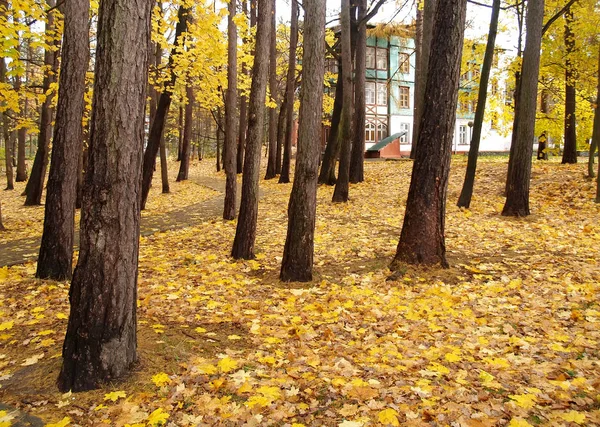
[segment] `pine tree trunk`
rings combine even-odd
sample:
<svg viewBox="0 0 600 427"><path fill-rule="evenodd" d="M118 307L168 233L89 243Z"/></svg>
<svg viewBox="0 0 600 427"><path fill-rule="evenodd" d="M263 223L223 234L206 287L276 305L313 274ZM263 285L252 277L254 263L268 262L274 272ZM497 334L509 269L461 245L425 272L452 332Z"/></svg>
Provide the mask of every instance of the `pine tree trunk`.
<svg viewBox="0 0 600 427"><path fill-rule="evenodd" d="M294 101L296 70L296 59L298 39L298 0L291 0L290 46L289 59L286 84L286 96L288 97L286 105L286 124L285 139L283 149L283 158L279 181L279 183L290 183L290 175L292 148L292 137L294 125L293 120Z"/></svg>
<svg viewBox="0 0 600 427"><path fill-rule="evenodd" d="M36 277L57 280L66 280L71 278L72 268L77 175L83 135L82 121L85 107L85 77L89 60L89 34L88 25L90 4L88 0L72 0L62 4L61 11L64 15L64 32L57 108L45 207L44 224L36 272Z"/></svg>
<svg viewBox="0 0 600 427"><path fill-rule="evenodd" d="M222 120L222 114L220 108L217 108L216 123L216 171L219 172L221 171L221 147L223 139L223 133L221 124Z"/></svg>
<svg viewBox="0 0 600 427"><path fill-rule="evenodd" d="M280 276L282 281L312 281L312 275L316 213L317 175L319 167L323 90L324 60L325 55L324 38L326 7L326 0L314 0L305 4L305 22L303 38L303 64L305 71L303 75L299 121L298 151L294 181L288 208L288 226Z"/></svg>
<svg viewBox="0 0 600 427"><path fill-rule="evenodd" d="M243 173L244 150L245 149L247 129L248 100L246 95L240 95L239 103L239 130L237 152L237 157L236 161L237 165L237 173L239 174ZM246 18L248 15L247 0L241 0L243 13ZM241 75L247 75L248 71L244 62L241 69ZM249 41L245 37L242 42L246 45ZM255 25L255 22L254 23L250 25ZM252 21L255 21L254 17Z"/></svg>
<svg viewBox="0 0 600 427"><path fill-rule="evenodd" d="M565 109L564 128L565 140L562 161L563 164L572 164L577 163L577 149L576 126L576 91L577 71L572 58L575 51L575 35L572 30L574 19L572 11L570 9L565 12L565 30L564 34L565 42L566 59L565 76Z"/></svg>
<svg viewBox="0 0 600 427"><path fill-rule="evenodd" d="M194 93L190 84L186 88L187 103L185 109L185 121L183 135L182 157L178 174L177 181L188 180L191 146L193 117Z"/></svg>
<svg viewBox="0 0 600 427"><path fill-rule="evenodd" d="M136 312L140 217L140 192L148 61L148 48L132 49L132 46L148 46L150 34L150 20L153 1L102 0L99 11L91 139L89 151L89 167L86 173L80 237L80 253L69 294L71 308L63 350L63 364L58 380L59 389L64 392L90 390L126 374L136 360Z"/></svg>
<svg viewBox="0 0 600 427"><path fill-rule="evenodd" d="M282 162L283 146L285 137L286 123L286 115L288 100L287 91L285 91L279 112L277 124L277 136L276 159L276 174L280 174L282 167Z"/></svg>
<svg viewBox="0 0 600 427"><path fill-rule="evenodd" d="M1 118L2 116L3 128L3 135L5 151L5 164L7 185L5 190L14 190L13 178L12 155L12 145L10 127L10 122L7 114L0 113ZM3 58L0 62L0 67L4 62Z"/></svg>
<svg viewBox="0 0 600 427"><path fill-rule="evenodd" d="M491 68L493 60L498 24L500 8L500 0L493 0L492 13L487 43L481 72L476 111L474 120L473 131L469 152L465 178L459 199L457 205L461 207L469 208L472 196L475 178L483 122L487 97L488 85Z"/></svg>
<svg viewBox="0 0 600 427"><path fill-rule="evenodd" d="M232 251L232 257L236 259L254 259L254 248L258 211L259 181L261 148L264 130L266 88L269 60L270 34L272 0L258 0L257 32L254 64L253 68L249 112L248 138L246 147L242 186L242 195L239 216Z"/></svg>
<svg viewBox="0 0 600 427"><path fill-rule="evenodd" d="M229 0L227 33L228 37L228 61L227 70L228 86L225 95L225 140L223 156L223 161L226 177L226 184L223 215L223 219L232 220L236 217L237 168L237 152L238 134L237 85L237 27L234 21L236 10L236 0Z"/></svg>
<svg viewBox="0 0 600 427"><path fill-rule="evenodd" d="M456 110L467 0L447 0L438 4L434 21L434 26L421 122L416 153L401 234L396 253L391 268L396 269L404 262L412 264L440 264L447 268L445 241L445 210Z"/></svg>
<svg viewBox="0 0 600 427"><path fill-rule="evenodd" d="M277 112L276 107L269 108L269 118L268 139L269 143L268 148L268 161L265 179L272 179L276 177L277 134ZM271 30L269 68L269 83L270 95L276 105L277 103L277 74L276 70L277 66L276 29L275 13L276 1L273 0L273 10L271 24Z"/></svg>
<svg viewBox="0 0 600 427"><path fill-rule="evenodd" d="M318 184L335 185L336 180L335 168L339 154L339 145L338 132L342 109L343 101L343 89L342 68L341 60L338 60L338 75L337 79L334 103L331 120L331 125L324 154L321 165L320 173L318 179Z"/></svg>
<svg viewBox="0 0 600 427"><path fill-rule="evenodd" d="M362 22L366 16L367 10L367 0L360 0L358 4L358 16L355 58L354 115L352 148L349 175L349 181L352 183L364 182L364 163L365 141L366 109L366 97L365 93L366 75L366 42L367 38L366 29L366 22Z"/></svg>
<svg viewBox="0 0 600 427"><path fill-rule="evenodd" d="M529 0L527 8L527 34L521 76L519 85L518 104L518 116L515 120L516 134L509 161L509 170L507 196L502 215L507 216L526 216L530 214L529 203L529 197L533 143L535 132L535 121L537 101L537 93L540 59L541 33L543 24L544 6L544 0Z"/></svg>
<svg viewBox="0 0 600 427"><path fill-rule="evenodd" d="M23 127L18 130L17 166L16 175L16 182L24 182L27 180L26 159L26 145L27 129ZM23 103L22 117L27 118L28 114L28 100L26 96ZM25 72L25 85L28 86L29 82L29 71L30 65L27 61ZM16 76L16 81L20 84L20 77ZM27 45L29 45L30 41L26 41ZM25 56L26 52L21 53Z"/></svg>
<svg viewBox="0 0 600 427"><path fill-rule="evenodd" d="M596 107L594 113L593 130L592 142L598 149L600 154L600 50L599 48L598 57L597 87ZM595 202L600 204L600 156L598 161L599 168L597 176L597 186Z"/></svg>
<svg viewBox="0 0 600 427"><path fill-rule="evenodd" d="M183 138L184 116L184 110L183 106L180 105L178 108L178 151L177 162L181 161L182 156L183 142Z"/></svg>

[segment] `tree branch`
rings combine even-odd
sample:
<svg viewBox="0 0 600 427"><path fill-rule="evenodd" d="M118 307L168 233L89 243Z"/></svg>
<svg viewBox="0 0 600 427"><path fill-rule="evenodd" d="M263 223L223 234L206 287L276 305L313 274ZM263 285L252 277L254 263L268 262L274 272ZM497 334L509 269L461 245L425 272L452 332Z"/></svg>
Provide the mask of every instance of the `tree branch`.
<svg viewBox="0 0 600 427"><path fill-rule="evenodd" d="M571 6L576 0L569 0L565 6L556 14L545 23L542 29L542 36L546 33L553 23L565 13Z"/></svg>

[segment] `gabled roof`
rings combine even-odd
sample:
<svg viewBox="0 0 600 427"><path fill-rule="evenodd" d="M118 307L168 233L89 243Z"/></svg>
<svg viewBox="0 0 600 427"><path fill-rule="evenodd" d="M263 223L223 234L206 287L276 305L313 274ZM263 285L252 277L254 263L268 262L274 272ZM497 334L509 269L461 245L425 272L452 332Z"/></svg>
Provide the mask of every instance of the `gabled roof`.
<svg viewBox="0 0 600 427"><path fill-rule="evenodd" d="M366 150L371 152L375 151L379 151L389 144L407 133L405 130L404 132L400 132L389 136L381 140L373 146Z"/></svg>

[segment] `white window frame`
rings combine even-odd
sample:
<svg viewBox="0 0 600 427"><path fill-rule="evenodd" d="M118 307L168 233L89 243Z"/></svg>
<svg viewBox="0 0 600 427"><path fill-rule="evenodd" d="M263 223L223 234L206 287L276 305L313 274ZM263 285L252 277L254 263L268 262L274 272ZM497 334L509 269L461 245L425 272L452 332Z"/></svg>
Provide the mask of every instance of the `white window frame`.
<svg viewBox="0 0 600 427"><path fill-rule="evenodd" d="M369 69L375 69L376 65L376 51L375 47L367 47L366 50L366 68Z"/></svg>
<svg viewBox="0 0 600 427"><path fill-rule="evenodd" d="M385 83L377 83L377 105L386 106L387 106L388 102L387 84Z"/></svg>
<svg viewBox="0 0 600 427"><path fill-rule="evenodd" d="M376 49L376 68L379 70L387 70L388 68L387 49L383 48L380 48Z"/></svg>
<svg viewBox="0 0 600 427"><path fill-rule="evenodd" d="M365 126L365 142L368 143L375 143L376 131L376 127L375 122L371 120L367 120Z"/></svg>
<svg viewBox="0 0 600 427"><path fill-rule="evenodd" d="M408 123L400 123L400 131L402 132L406 132L405 134L401 135L400 140L400 142L404 144L408 144L410 140L410 124Z"/></svg>
<svg viewBox="0 0 600 427"><path fill-rule="evenodd" d="M468 126L466 125L460 125L459 128L459 138L458 145L469 145L468 136Z"/></svg>
<svg viewBox="0 0 600 427"><path fill-rule="evenodd" d="M376 89L376 83L367 81L365 84L365 104L368 105L376 105L377 98L375 97L377 96Z"/></svg>

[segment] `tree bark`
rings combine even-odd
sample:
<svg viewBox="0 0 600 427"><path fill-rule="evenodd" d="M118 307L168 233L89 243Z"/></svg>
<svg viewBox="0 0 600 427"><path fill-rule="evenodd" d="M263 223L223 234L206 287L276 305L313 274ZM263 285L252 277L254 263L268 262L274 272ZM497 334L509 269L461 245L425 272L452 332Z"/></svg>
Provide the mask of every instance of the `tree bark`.
<svg viewBox="0 0 600 427"><path fill-rule="evenodd" d="M455 122L459 80L467 0L447 0L438 4L435 15L434 26L424 100L422 119L420 125L416 153L401 234L396 253L391 268L395 270L404 262L412 264L439 264L443 267L447 267L445 240L445 211L450 162Z"/></svg>
<svg viewBox="0 0 600 427"><path fill-rule="evenodd" d="M226 177L226 185L224 203L223 218L226 220L233 220L236 215L237 170L237 165L236 161L237 155L238 132L237 87L237 27L234 21L236 10L236 0L229 0L227 33L228 35L228 59L227 72L228 86L225 95L225 140L223 156L223 161Z"/></svg>
<svg viewBox="0 0 600 427"><path fill-rule="evenodd" d="M265 111L265 105L270 39L271 11L272 0L258 0L257 34L250 99L248 137L246 147L242 186L242 197L238 221L232 251L232 257L236 259L254 259L254 248L258 210L259 182L261 147L263 139Z"/></svg>
<svg viewBox="0 0 600 427"><path fill-rule="evenodd" d="M72 268L77 175L83 135L82 121L85 107L85 77L89 60L89 34L88 25L90 4L89 0L72 0L62 4L60 9L64 16L64 30L58 98L45 207L44 223L36 273L36 277L45 279L66 280L71 278Z"/></svg>
<svg viewBox="0 0 600 427"><path fill-rule="evenodd" d="M185 121L183 133L183 139L182 154L179 172L178 171L177 181L188 180L191 145L193 117L194 94L192 86L188 84L186 90L187 103L185 109Z"/></svg>
<svg viewBox="0 0 600 427"><path fill-rule="evenodd" d="M286 128L286 115L288 100L287 89L284 94L279 113L277 125L277 136L276 159L276 174L280 174L282 166L282 154Z"/></svg>
<svg viewBox="0 0 600 427"><path fill-rule="evenodd" d="M183 138L184 116L184 110L183 106L180 105L178 108L178 152L177 161L181 161L182 156L183 142Z"/></svg>
<svg viewBox="0 0 600 427"><path fill-rule="evenodd" d="M6 229L4 225L3 224L2 217L1 202L0 204L0 231L5 231Z"/></svg>
<svg viewBox="0 0 600 427"><path fill-rule="evenodd" d="M284 281L311 281L312 277L316 212L317 180L320 152L320 141L322 114L324 62L325 53L324 38L326 7L326 0L314 0L305 4L305 20L303 46L303 62L304 70L301 91L301 100L299 118L299 130L297 159L293 185L288 208L288 224L286 241L284 248L280 279Z"/></svg>
<svg viewBox="0 0 600 427"><path fill-rule="evenodd" d="M565 13L565 29L564 33L566 58L565 81L565 105L564 132L565 140L562 161L563 164L572 164L577 163L576 115L576 92L577 70L572 58L575 50L575 35L572 30L574 19L572 11L570 8Z"/></svg>
<svg viewBox="0 0 600 427"><path fill-rule="evenodd" d="M358 18L355 54L354 101L354 127L352 135L352 148L349 175L349 181L352 183L364 182L364 163L365 141L366 109L366 97L365 93L366 75L366 43L367 39L365 18L367 11L367 0L360 0L358 3Z"/></svg>
<svg viewBox="0 0 600 427"><path fill-rule="evenodd" d="M150 132L146 149L144 153L144 157L142 177L142 183L141 208L144 209L152 181L153 172L155 168L156 159L160 146L160 142L163 135L166 119L171 102L173 88L175 84L177 77L173 71L175 59L179 46L183 41L181 35L187 31L187 27L190 9L182 6L180 6L178 13L178 22L176 28L174 45L170 54L167 69L170 74L170 81L163 91L160 95L155 116L152 121L152 125Z"/></svg>
<svg viewBox="0 0 600 427"><path fill-rule="evenodd" d="M243 172L244 151L245 148L247 128L248 100L246 95L240 95L239 118L239 130L237 152L237 173L240 174ZM247 0L241 0L242 4L242 10L245 17L249 16L247 7L248 3ZM248 71L244 62L242 65L241 74L246 75ZM243 43L245 44L249 42L245 37ZM252 20L254 21L251 25L255 25L255 16Z"/></svg>
<svg viewBox="0 0 600 427"><path fill-rule="evenodd" d="M352 62L351 42L350 5L350 0L341 0L341 36L342 58L342 72L341 77L343 81L343 100L340 123L338 131L338 137L341 148L338 175L332 199L332 202L347 202L349 195L349 176L350 160L352 145L352 132L351 125L353 106Z"/></svg>
<svg viewBox="0 0 600 427"><path fill-rule="evenodd" d="M25 127L21 127L18 131L17 165L16 176L16 182L24 182L27 180L26 159L26 144L27 130ZM23 102L23 107L22 116L27 119L28 113L28 100L26 96ZM30 65L27 61L25 72L25 85L28 86L29 82L29 71ZM20 76L17 80L20 88ZM29 46L29 41L27 41L27 46Z"/></svg>
<svg viewBox="0 0 600 427"><path fill-rule="evenodd" d="M486 103L489 78L493 60L498 24L500 8L500 0L493 0L492 13L487 43L481 72L476 111L474 120L473 131L469 152L466 173L460 196L457 205L461 207L469 208L472 196L475 178L482 129Z"/></svg>
<svg viewBox="0 0 600 427"><path fill-rule="evenodd" d="M597 141L592 138L590 145L588 161L588 177L593 178L596 176L594 168L594 157L598 147L597 146Z"/></svg>
<svg viewBox="0 0 600 427"><path fill-rule="evenodd" d="M342 68L341 57L338 61L338 75L337 79L334 103L331 120L331 125L324 154L318 179L318 184L335 185L336 180L335 168L339 154L339 145L338 132L342 109L343 101L343 89Z"/></svg>
<svg viewBox="0 0 600 427"><path fill-rule="evenodd" d="M519 115L515 119L515 139L509 160L509 168L507 198L502 212L503 216L526 216L530 214L529 203L529 197L532 155L535 132L535 118L537 102L537 93L540 57L541 37L544 9L544 0L529 0L527 8L527 34L521 76L519 85L518 104Z"/></svg>
<svg viewBox="0 0 600 427"><path fill-rule="evenodd" d="M269 83L270 95L276 105L277 103L277 70L276 26L276 22L275 18L276 14L276 1L273 0L273 9L271 21L271 31L269 67ZM275 107L269 109L269 120L268 137L269 141L268 150L268 161L265 179L272 179L276 177L277 134L277 111Z"/></svg>
<svg viewBox="0 0 600 427"><path fill-rule="evenodd" d="M600 50L599 48L598 57L597 88L596 106L594 114L593 129L592 143L597 147L600 153L600 92ZM599 168L597 176L597 186L595 202L600 204L600 157L598 162Z"/></svg>
<svg viewBox="0 0 600 427"><path fill-rule="evenodd" d="M221 109L217 107L217 113L215 121L216 121L216 171L219 172L221 171L221 152L220 154L221 147L221 143L223 140L223 132L221 122L222 124L222 116Z"/></svg>
<svg viewBox="0 0 600 427"><path fill-rule="evenodd" d="M298 39L298 0L291 0L290 44L289 61L287 73L286 90L286 97L288 97L286 107L286 125L285 140L283 148L283 158L279 181L279 183L290 183L290 173L292 148L293 120L294 101L296 70L296 59Z"/></svg>
<svg viewBox="0 0 600 427"><path fill-rule="evenodd" d="M58 380L59 389L64 392L90 390L127 373L136 360L136 312L140 217L140 196L142 153L148 65L148 49L131 47L147 47L149 42L151 9L155 1L102 0L99 10L92 125L89 153L89 167L86 173L80 237L80 253L70 290L71 310L63 350L63 364Z"/></svg>

